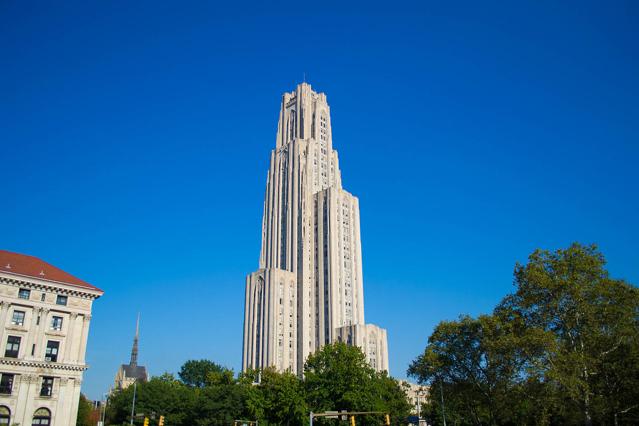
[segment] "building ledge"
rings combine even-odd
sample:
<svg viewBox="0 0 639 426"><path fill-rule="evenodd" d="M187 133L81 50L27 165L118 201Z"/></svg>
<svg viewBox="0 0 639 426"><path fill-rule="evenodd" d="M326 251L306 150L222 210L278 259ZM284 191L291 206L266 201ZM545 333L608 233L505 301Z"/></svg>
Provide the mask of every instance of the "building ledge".
<svg viewBox="0 0 639 426"><path fill-rule="evenodd" d="M89 366L85 364L69 364L53 362L30 360L16 359L12 358L0 357L0 365L7 365L23 367L30 367L39 368L60 370L75 371L85 371Z"/></svg>

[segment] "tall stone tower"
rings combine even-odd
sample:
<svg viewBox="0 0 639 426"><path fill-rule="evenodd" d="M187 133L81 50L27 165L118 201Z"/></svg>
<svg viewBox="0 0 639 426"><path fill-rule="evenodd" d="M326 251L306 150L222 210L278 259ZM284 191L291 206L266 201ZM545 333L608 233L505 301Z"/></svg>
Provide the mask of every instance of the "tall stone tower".
<svg viewBox="0 0 639 426"><path fill-rule="evenodd" d="M387 331L371 324L365 325L359 211L358 199L343 189L337 152L333 149L330 113L325 94L314 92L309 84L301 83L294 92L283 94L275 148L271 153L264 205L261 252L258 270L248 275L246 283L243 355L243 369L273 366L282 371L289 370L301 375L306 358L324 344L340 340L361 347L371 365L378 370L388 370Z"/></svg>

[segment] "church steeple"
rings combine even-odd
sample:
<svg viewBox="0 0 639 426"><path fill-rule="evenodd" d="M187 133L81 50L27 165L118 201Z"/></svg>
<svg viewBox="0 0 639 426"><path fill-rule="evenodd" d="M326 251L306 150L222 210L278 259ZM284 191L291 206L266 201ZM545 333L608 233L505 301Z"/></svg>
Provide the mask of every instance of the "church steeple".
<svg viewBox="0 0 639 426"><path fill-rule="evenodd" d="M135 367L137 366L138 352L139 329L140 316L139 312L138 314L136 326L136 331L133 343L133 345L131 353L130 366Z"/></svg>

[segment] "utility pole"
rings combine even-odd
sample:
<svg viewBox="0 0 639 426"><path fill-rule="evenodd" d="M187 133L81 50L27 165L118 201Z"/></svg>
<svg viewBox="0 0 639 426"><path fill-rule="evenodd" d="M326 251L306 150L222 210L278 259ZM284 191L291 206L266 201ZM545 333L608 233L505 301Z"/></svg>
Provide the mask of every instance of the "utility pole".
<svg viewBox="0 0 639 426"><path fill-rule="evenodd" d="M106 412L108 401L109 394L107 393L105 394L104 395L104 402L101 408L102 408L101 412L100 413L100 421L98 425L99 426L103 426L105 425L106 417Z"/></svg>
<svg viewBox="0 0 639 426"><path fill-rule="evenodd" d="M440 394L442 406L443 424L443 426L446 426L445 407L444 402L443 392L443 388L442 381L440 381Z"/></svg>
<svg viewBox="0 0 639 426"><path fill-rule="evenodd" d="M132 403L131 416L130 421L130 425L133 425L134 416L135 408L136 395L137 385L137 381L138 380L134 381L134 390Z"/></svg>

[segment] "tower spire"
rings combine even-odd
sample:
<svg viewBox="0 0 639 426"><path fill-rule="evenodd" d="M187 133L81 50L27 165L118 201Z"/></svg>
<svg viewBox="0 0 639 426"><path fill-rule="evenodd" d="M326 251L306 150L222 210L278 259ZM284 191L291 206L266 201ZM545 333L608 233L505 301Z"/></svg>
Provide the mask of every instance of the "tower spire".
<svg viewBox="0 0 639 426"><path fill-rule="evenodd" d="M140 313L138 313L136 325L136 330L132 348L131 355L130 365L134 367L137 366L138 350L139 331Z"/></svg>

